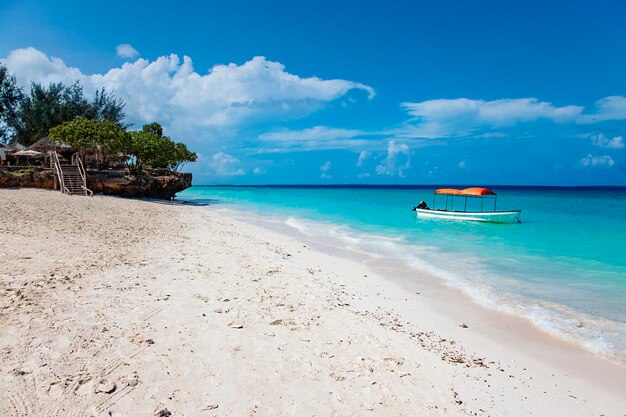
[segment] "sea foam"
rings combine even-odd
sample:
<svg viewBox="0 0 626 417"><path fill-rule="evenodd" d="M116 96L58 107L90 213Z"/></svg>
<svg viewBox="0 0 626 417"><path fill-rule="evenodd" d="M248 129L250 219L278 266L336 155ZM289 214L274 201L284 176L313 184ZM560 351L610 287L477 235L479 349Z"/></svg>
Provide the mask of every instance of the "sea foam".
<svg viewBox="0 0 626 417"><path fill-rule="evenodd" d="M401 262L418 273L423 272L442 281L445 285L459 289L473 301L481 306L510 315L524 318L530 321L542 331L580 345L589 350L621 364L626 364L626 324L578 311L563 305L545 300L531 299L514 293L504 292L485 282L507 281L506 276L493 276L493 273L486 271L480 259L474 256L446 253L436 246L418 245L408 242L403 237L394 237L357 231L346 225L313 221L289 216L283 223L305 235L314 242L337 245L342 249L346 249L375 258L383 257ZM484 278L477 281L476 277ZM489 274L489 280L484 279Z"/></svg>

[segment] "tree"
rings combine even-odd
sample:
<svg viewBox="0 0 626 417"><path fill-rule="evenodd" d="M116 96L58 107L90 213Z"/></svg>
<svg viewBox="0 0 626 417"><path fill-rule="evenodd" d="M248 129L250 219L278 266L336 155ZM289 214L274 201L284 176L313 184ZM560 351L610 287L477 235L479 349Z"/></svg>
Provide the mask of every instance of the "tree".
<svg viewBox="0 0 626 417"><path fill-rule="evenodd" d="M158 123L145 124L141 131L127 132L124 128L109 120L99 121L81 117L50 129L49 136L51 140L65 143L80 150L81 157L84 157L86 150L90 148L96 148L102 153L102 165L107 166L111 155L124 154L127 160L132 159L131 169L140 175L144 168L165 168L176 172L184 163L196 161L197 157L196 153L189 151L185 144L175 142L168 137L162 135L163 129Z"/></svg>
<svg viewBox="0 0 626 417"><path fill-rule="evenodd" d="M84 156L86 149L96 147L99 149L102 155L102 165L107 166L110 156L120 153L128 154L130 150L130 135L124 129L114 122L107 120L101 121L89 119L82 117L54 127L50 129L49 136L51 140L58 142L64 142L75 148L79 148L82 158Z"/></svg>
<svg viewBox="0 0 626 417"><path fill-rule="evenodd" d="M23 97L23 92L17 85L15 77L9 74L6 66L0 65L0 142L8 143L15 128L19 123L19 116L18 109Z"/></svg>
<svg viewBox="0 0 626 417"><path fill-rule="evenodd" d="M156 122L152 122L154 123L145 124L142 129L142 132L147 133L151 133L157 135L158 137L162 137L163 135L163 130L162 126L158 123Z"/></svg>
<svg viewBox="0 0 626 417"><path fill-rule="evenodd" d="M91 104L95 114L94 119L104 121L110 121L126 129L127 125L123 124L123 119L125 118L125 114L123 110L126 104L120 99L115 98L114 96L106 92L104 88L97 91L94 99Z"/></svg>
<svg viewBox="0 0 626 417"><path fill-rule="evenodd" d="M176 143L168 137L163 135L163 130L160 124L156 123L151 123L143 126L142 131L131 132L130 151L129 153L135 157L135 169L140 174L144 168L166 168L175 171L186 162L193 162L197 160L197 155L189 150L183 143Z"/></svg>
<svg viewBox="0 0 626 417"><path fill-rule="evenodd" d="M184 143L175 143L175 155L173 159L170 163L168 167L173 171L178 171L185 163L190 162L196 162L197 158L197 153L190 151Z"/></svg>
<svg viewBox="0 0 626 417"><path fill-rule="evenodd" d="M22 122L16 128L16 140L23 145L28 146L43 137L46 136L51 128L73 119L79 114L70 114L71 110L81 107L79 103L74 103L74 105L64 106L64 93L65 87L60 83L53 83L47 88L38 83L32 83L30 94L26 96L22 102L19 114ZM73 96L71 94L65 94L65 98ZM76 92L74 91L74 98L76 98Z"/></svg>
<svg viewBox="0 0 626 417"><path fill-rule="evenodd" d="M131 139L128 153L134 157L134 168L137 173L141 174L144 167L151 167L153 161L157 158L160 137L154 133L141 131L135 131L130 133Z"/></svg>
<svg viewBox="0 0 626 417"><path fill-rule="evenodd" d="M19 112L20 123L15 128L17 141L22 144L28 146L43 137L48 135L49 131L54 127L81 117L88 119L103 121L109 121L123 128L124 111L123 113L124 103L107 93L104 89L97 91L94 99L90 101L85 98L82 86L78 81L66 87L61 83L52 83L47 88L38 83L32 83L30 94L22 100Z"/></svg>

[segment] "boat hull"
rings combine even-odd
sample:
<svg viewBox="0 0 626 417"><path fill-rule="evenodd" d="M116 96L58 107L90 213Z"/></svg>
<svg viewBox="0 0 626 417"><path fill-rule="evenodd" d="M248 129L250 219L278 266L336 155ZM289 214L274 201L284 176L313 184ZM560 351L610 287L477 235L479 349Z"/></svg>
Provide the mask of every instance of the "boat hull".
<svg viewBox="0 0 626 417"><path fill-rule="evenodd" d="M496 223L517 223L521 222L520 217L521 210L485 212L465 212L441 210L421 209L416 208L415 210L418 218L431 219L437 219L463 221L472 221Z"/></svg>

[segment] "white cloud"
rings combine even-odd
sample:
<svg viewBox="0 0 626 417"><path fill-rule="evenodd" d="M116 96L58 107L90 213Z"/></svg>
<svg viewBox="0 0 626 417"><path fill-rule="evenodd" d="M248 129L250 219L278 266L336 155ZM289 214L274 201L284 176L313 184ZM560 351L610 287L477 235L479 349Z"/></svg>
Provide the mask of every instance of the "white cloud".
<svg viewBox="0 0 626 417"><path fill-rule="evenodd" d="M70 83L77 80L81 80L85 77L79 69L68 67L61 59L48 56L35 48L29 47L30 48L17 49L10 52L6 58L0 60L16 77L18 83L23 87L29 87L31 82L35 81L45 84L61 82L66 83Z"/></svg>
<svg viewBox="0 0 626 417"><path fill-rule="evenodd" d="M408 136L419 137L440 137L464 135L469 134L479 129L509 127L521 122L537 121L543 119L561 123L576 120L585 108L573 105L557 107L548 102L542 102L535 98L507 99L494 100L490 101L459 98L457 99L438 99L419 102L405 102L400 105L414 118L408 126L406 132Z"/></svg>
<svg viewBox="0 0 626 417"><path fill-rule="evenodd" d="M369 158L371 154L370 152L366 150L362 150L359 154L356 166L358 167L362 167L364 162Z"/></svg>
<svg viewBox="0 0 626 417"><path fill-rule="evenodd" d="M126 58L133 58L140 55L139 54L139 53L132 45L128 44L119 44L116 48L116 52L119 57Z"/></svg>
<svg viewBox="0 0 626 417"><path fill-rule="evenodd" d="M266 132L258 136L258 139L263 142L263 146L256 150L260 153L320 150L349 149L366 145L371 139L357 138L368 133L364 131L359 130L336 128L324 126L314 126L314 127L298 130L283 129L275 131Z"/></svg>
<svg viewBox="0 0 626 417"><path fill-rule="evenodd" d="M594 167L598 166L605 167L614 167L615 163L611 156L606 155L602 156L594 156L590 154L580 160L580 164L584 167Z"/></svg>
<svg viewBox="0 0 626 417"><path fill-rule="evenodd" d="M420 147L445 144L444 141L431 140L425 141L422 137L418 138L409 133L410 129L405 126L399 128L369 131L365 130L335 128L324 126L313 126L315 127L298 130L284 129L263 133L257 137L263 143L254 143L255 149L247 149L258 154L329 150L350 150L358 152L361 160L361 164L375 152L386 150L389 138L399 139L413 147ZM357 159L357 167L361 166Z"/></svg>
<svg viewBox="0 0 626 417"><path fill-rule="evenodd" d="M591 136L592 142L595 145L604 148L616 149L620 149L624 148L623 136L617 136L612 138L606 137L603 133Z"/></svg>
<svg viewBox="0 0 626 417"><path fill-rule="evenodd" d="M364 132L360 130L354 130L328 127L324 126L314 126L314 127L301 130L293 130L285 129L277 131L263 133L258 138L264 141L279 142L296 142L319 141L325 141L337 139L352 138L363 134Z"/></svg>
<svg viewBox="0 0 626 417"><path fill-rule="evenodd" d="M612 120L626 120L626 96L609 96L595 102L594 109L588 110L583 106L575 105L556 106L551 103L534 98L508 98L488 101L463 98L451 99L437 99L418 102L407 102L401 103L402 108L412 117L405 125L391 133L400 138L437 138L467 136L471 135L475 137L506 136L506 133L489 130L510 128L520 123L543 121L550 121L555 123L588 124Z"/></svg>
<svg viewBox="0 0 626 417"><path fill-rule="evenodd" d="M162 56L153 61L142 59L126 63L103 74L84 75L79 69L67 66L61 59L50 57L34 48L14 49L2 62L16 75L20 85L27 86L33 81L45 83L81 81L87 95L94 94L97 89L104 87L126 102L126 111L130 122L139 125L147 122L160 121L171 136L185 138L205 138L223 139L224 135L216 133L216 129L237 129L243 124L257 121L286 120L305 116L321 108L327 103L343 96L351 90L364 90L370 98L375 94L372 88L360 83L339 79L324 80L316 77L302 77L286 72L283 65L258 56L242 64L216 65L204 74L195 71L190 57L184 56L182 60L176 55Z"/></svg>
<svg viewBox="0 0 626 417"><path fill-rule="evenodd" d="M593 123L611 120L626 120L626 97L620 96L608 96L595 102L596 112L582 115L579 119L579 123Z"/></svg>
<svg viewBox="0 0 626 417"><path fill-rule="evenodd" d="M330 168L331 170L331 161L326 161L320 168L321 173L320 178L329 179L327 178L332 178L332 175L329 174Z"/></svg>
<svg viewBox="0 0 626 417"><path fill-rule="evenodd" d="M213 172L216 176L231 177L236 176L240 176L245 174L244 170L238 167L240 161L236 158L230 155L220 151L220 152L214 154L210 159L209 166Z"/></svg>
<svg viewBox="0 0 626 417"><path fill-rule="evenodd" d="M405 170L410 169L410 151L408 145L404 144L397 144L395 140L391 140L388 142L387 155L376 168L376 173L379 175L396 176L405 177Z"/></svg>

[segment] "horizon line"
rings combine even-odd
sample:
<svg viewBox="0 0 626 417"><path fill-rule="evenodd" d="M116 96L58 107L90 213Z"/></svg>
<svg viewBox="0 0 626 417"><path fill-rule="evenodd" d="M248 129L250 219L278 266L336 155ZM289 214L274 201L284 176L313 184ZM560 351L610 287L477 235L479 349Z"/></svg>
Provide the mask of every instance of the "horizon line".
<svg viewBox="0 0 626 417"><path fill-rule="evenodd" d="M289 188L307 187L311 188L315 187L320 188L408 188L443 187L468 187L477 186L474 184L451 184L447 183L431 184L356 184L352 183L330 184L323 184L318 184L197 184L199 185L192 184L192 187L256 187L261 188L266 187ZM619 189L626 188L626 184L622 185L526 185L498 184L482 184L486 188L564 188L571 189L610 188Z"/></svg>

